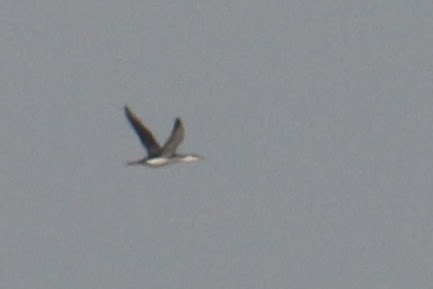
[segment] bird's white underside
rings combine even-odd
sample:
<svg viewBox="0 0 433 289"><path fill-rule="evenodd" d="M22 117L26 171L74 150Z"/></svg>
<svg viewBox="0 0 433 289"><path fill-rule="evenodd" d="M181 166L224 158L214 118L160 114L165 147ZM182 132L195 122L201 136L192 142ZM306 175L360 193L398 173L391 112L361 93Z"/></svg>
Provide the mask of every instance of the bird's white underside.
<svg viewBox="0 0 433 289"><path fill-rule="evenodd" d="M153 166L158 166L166 164L169 162L169 159L165 158L156 157L158 158L154 158L146 160L146 164Z"/></svg>
<svg viewBox="0 0 433 289"><path fill-rule="evenodd" d="M189 155L185 156L180 160L183 162L193 162L199 160L199 158L195 156Z"/></svg>
<svg viewBox="0 0 433 289"><path fill-rule="evenodd" d="M152 167L157 167L166 165L172 163L180 162L187 163L194 162L200 159L199 158L199 157L192 155L188 155L184 156L179 156L171 158L157 157L145 160L145 164Z"/></svg>

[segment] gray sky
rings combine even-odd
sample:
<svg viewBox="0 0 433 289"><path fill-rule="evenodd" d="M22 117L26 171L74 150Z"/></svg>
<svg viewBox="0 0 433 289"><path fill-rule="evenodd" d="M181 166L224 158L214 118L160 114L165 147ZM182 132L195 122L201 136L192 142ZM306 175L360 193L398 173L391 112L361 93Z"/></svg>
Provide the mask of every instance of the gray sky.
<svg viewBox="0 0 433 289"><path fill-rule="evenodd" d="M111 289L160 288L299 288L430 288L433 283L433 80L433 1L384 0L380 1L211 1L44 1L4 1L0 14L1 161L0 184L0 278L3 288L92 288ZM203 154L207 159L193 165L176 165L159 169L125 167L125 162L140 157L145 153L123 116L122 105L129 104L162 142L168 136L175 116L182 116L188 133L180 151Z"/></svg>

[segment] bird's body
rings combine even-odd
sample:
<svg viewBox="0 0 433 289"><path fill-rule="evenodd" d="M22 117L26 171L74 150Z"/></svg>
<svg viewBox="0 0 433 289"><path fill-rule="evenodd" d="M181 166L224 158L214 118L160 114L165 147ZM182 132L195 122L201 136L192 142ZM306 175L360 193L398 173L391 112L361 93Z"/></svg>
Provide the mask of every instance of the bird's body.
<svg viewBox="0 0 433 289"><path fill-rule="evenodd" d="M138 136L142 144L147 151L147 157L141 159L136 161L127 162L128 165L145 165L151 167L159 167L174 163L183 162L193 162L202 158L195 154L180 154L176 153L177 148L183 140L185 131L182 122L180 118L176 118L172 131L170 136L163 146L160 146L151 132L129 108L126 105L124 108L126 116L132 127Z"/></svg>

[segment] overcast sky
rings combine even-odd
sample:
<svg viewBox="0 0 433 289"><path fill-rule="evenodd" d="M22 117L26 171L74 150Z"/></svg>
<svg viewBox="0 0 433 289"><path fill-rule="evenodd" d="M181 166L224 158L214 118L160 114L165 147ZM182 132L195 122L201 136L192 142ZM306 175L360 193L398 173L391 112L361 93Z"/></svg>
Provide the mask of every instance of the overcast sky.
<svg viewBox="0 0 433 289"><path fill-rule="evenodd" d="M255 0L151 1L80 0L76 1L11 1L2 1L0 13L0 170L0 287L10 289L35 288L51 289L232 288L291 288L300 289L371 288L431 288L433 279L433 1L392 0L259 1ZM176 116L182 116L186 129L185 141L178 150L202 154L206 159L194 164L179 164L158 169L125 166L125 162L143 157L145 152L122 114L125 103L153 130L160 142L165 142Z"/></svg>

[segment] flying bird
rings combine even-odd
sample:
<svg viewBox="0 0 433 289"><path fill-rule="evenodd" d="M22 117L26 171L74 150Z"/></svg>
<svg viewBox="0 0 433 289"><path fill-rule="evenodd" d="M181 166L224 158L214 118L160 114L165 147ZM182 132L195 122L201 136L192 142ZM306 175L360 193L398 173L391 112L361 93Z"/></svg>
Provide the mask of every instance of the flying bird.
<svg viewBox="0 0 433 289"><path fill-rule="evenodd" d="M160 167L169 164L182 162L187 163L196 161L203 158L196 154L178 154L176 151L178 147L184 139L185 130L182 121L178 116L175 120L171 134L163 146L158 143L152 133L130 109L126 105L124 108L125 115L147 152L147 156L139 160L127 162L127 165L145 165L151 167Z"/></svg>

